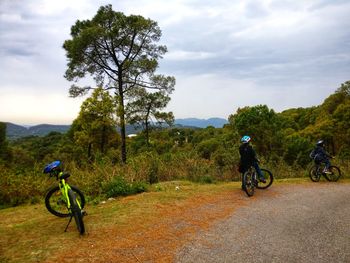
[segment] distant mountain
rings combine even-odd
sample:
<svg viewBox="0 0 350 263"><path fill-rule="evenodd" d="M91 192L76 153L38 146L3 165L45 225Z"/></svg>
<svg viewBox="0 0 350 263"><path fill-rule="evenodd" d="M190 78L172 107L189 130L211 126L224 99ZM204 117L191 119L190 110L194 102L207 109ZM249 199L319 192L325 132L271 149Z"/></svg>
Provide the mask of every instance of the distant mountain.
<svg viewBox="0 0 350 263"><path fill-rule="evenodd" d="M57 132L64 133L68 131L71 125L59 125L43 124L32 126L23 126L11 123L6 123L7 127L7 135L8 139L13 140L23 137L30 136L44 136L52 132ZM224 124L228 123L226 119L220 118L201 119L195 118L187 118L183 119L175 119L175 126L181 127L194 128L205 128L209 126L212 126L216 128L222 128ZM126 133L131 134L139 132L141 128L136 128L131 125L126 125Z"/></svg>
<svg viewBox="0 0 350 263"><path fill-rule="evenodd" d="M221 128L226 124L229 122L226 119L220 118L199 119L197 118L185 118L183 119L177 119L175 120L175 124L185 126L190 126L194 127L205 128L209 126L212 126L216 128Z"/></svg>
<svg viewBox="0 0 350 263"><path fill-rule="evenodd" d="M8 139L15 139L28 136L44 136L53 131L63 133L67 132L70 127L70 125L58 125L42 124L34 126L26 127L11 123L6 123L7 127L7 131L6 131Z"/></svg>

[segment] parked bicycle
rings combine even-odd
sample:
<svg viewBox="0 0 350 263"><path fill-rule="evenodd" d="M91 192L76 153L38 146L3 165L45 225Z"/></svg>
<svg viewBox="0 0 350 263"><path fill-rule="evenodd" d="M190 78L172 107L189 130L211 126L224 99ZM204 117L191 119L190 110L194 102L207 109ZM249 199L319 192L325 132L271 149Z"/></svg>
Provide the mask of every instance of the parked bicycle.
<svg viewBox="0 0 350 263"><path fill-rule="evenodd" d="M256 170L252 167L251 167L244 173L243 178L243 188L246 193L249 197L253 196L255 191L255 188L262 189L266 189L272 185L273 181L273 177L272 172L266 169L260 169L264 177L266 182L263 182L258 179L258 176Z"/></svg>
<svg viewBox="0 0 350 263"><path fill-rule="evenodd" d="M48 189L47 193L45 197L45 205L49 212L56 216L61 217L71 217L65 229L65 233L68 227L71 222L73 217L77 226L78 230L80 234L84 234L85 228L83 221L83 216L86 215L85 211L83 210L85 203L85 198L82 192L78 188L74 186L70 186L67 182L67 180L71 175L62 171L60 167L61 161L54 161L46 166L43 172L50 175L50 177L55 177L59 182L59 184Z"/></svg>
<svg viewBox="0 0 350 263"><path fill-rule="evenodd" d="M309 172L309 176L312 181L315 182L319 182L322 175L323 176L324 176L327 181L335 182L338 181L341 176L341 172L339 168L337 166L331 165L328 169L325 169L325 163L320 163L322 164L314 164L311 168Z"/></svg>

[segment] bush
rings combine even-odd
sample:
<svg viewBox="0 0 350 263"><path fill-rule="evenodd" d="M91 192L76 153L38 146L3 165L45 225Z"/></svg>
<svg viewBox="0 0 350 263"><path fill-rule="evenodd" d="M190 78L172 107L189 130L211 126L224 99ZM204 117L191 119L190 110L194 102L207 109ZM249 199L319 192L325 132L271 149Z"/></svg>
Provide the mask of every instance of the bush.
<svg viewBox="0 0 350 263"><path fill-rule="evenodd" d="M104 188L106 195L108 198L110 197L125 196L143 192L147 191L147 184L142 182L140 182L128 183L123 177L119 176L113 178L110 182L105 185Z"/></svg>
<svg viewBox="0 0 350 263"><path fill-rule="evenodd" d="M197 182L205 184L211 184L215 182L215 180L209 175L203 175L205 176L201 176L195 179L197 179Z"/></svg>

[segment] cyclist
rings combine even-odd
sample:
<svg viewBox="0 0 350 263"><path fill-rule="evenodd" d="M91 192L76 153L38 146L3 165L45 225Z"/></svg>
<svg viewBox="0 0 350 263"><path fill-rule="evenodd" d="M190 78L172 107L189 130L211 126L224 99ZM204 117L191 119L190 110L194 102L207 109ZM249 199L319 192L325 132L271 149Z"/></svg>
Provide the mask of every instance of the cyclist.
<svg viewBox="0 0 350 263"><path fill-rule="evenodd" d="M246 135L241 138L241 143L243 143L239 146L240 160L240 172L243 174L252 166L254 167L258 175L261 182L266 183L266 181L262 173L258 164L259 161L253 148L250 144L251 138L251 137ZM242 190L243 188L243 176L242 177Z"/></svg>
<svg viewBox="0 0 350 263"><path fill-rule="evenodd" d="M328 170L331 165L329 158L333 158L332 157L324 148L324 142L323 140L319 140L316 144L315 148L313 150L310 154L311 158L313 158L316 165L320 164L321 163L325 163L325 167L324 172L327 173L332 173Z"/></svg>

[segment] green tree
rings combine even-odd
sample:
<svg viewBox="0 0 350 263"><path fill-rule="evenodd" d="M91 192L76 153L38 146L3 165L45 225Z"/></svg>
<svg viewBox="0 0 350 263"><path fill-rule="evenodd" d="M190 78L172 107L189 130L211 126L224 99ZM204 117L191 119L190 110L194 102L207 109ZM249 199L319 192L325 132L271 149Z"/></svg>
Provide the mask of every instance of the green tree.
<svg viewBox="0 0 350 263"><path fill-rule="evenodd" d="M6 138L6 123L0 122L0 160L6 158L6 155L8 151L8 144Z"/></svg>
<svg viewBox="0 0 350 263"><path fill-rule="evenodd" d="M120 12L113 11L111 5L107 5L99 8L97 14L90 20L77 21L71 28L71 33L72 39L65 41L63 47L66 51L66 55L68 59L68 68L64 76L70 81L77 81L89 74L93 76L97 84L107 90L113 90L118 100L118 114L122 140L121 155L122 160L125 164L127 158L126 153L125 108L125 97L127 93L134 89L144 88L165 90L169 93L173 90L175 83L175 77L154 74L158 66L158 61L167 51L166 46L161 45L157 45L161 36L161 30L155 21L134 15L127 16ZM86 93L92 87L79 87L73 84L70 89L71 96L75 97Z"/></svg>
<svg viewBox="0 0 350 263"><path fill-rule="evenodd" d="M78 117L74 120L69 134L77 144L85 148L89 159L91 159L94 152L106 153L106 148L110 141L115 141L117 135L115 122L116 104L112 96L101 88L98 88L93 92L91 97L85 100L83 103Z"/></svg>
<svg viewBox="0 0 350 263"><path fill-rule="evenodd" d="M281 132L281 120L276 113L265 105L260 105L252 107L246 107L238 109L236 114L229 116L229 122L232 127L242 136L247 135L251 136L254 142L258 149L258 152L265 155L269 153L272 150L276 151L281 148L282 140L280 130Z"/></svg>
<svg viewBox="0 0 350 263"><path fill-rule="evenodd" d="M143 88L140 89L135 91L130 101L127 105L127 119L130 124L136 124L143 127L146 134L146 141L149 146L149 135L150 125L155 125L157 124L161 126L165 123L170 126L174 123L174 117L172 112L161 112L167 105L171 98L163 91L149 93Z"/></svg>

